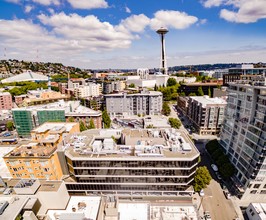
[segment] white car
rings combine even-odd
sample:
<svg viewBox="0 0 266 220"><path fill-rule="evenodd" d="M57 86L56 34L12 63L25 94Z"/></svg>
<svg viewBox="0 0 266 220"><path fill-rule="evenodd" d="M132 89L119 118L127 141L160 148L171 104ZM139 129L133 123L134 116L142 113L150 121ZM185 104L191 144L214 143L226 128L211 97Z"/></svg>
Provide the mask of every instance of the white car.
<svg viewBox="0 0 266 220"><path fill-rule="evenodd" d="M213 171L218 172L218 168L215 164L211 164L211 166L213 170Z"/></svg>

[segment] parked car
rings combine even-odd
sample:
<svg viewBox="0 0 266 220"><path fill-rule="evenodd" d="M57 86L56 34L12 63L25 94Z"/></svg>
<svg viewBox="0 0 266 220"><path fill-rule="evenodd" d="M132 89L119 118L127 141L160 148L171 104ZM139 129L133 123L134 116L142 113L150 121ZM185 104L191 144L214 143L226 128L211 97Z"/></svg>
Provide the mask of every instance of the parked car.
<svg viewBox="0 0 266 220"><path fill-rule="evenodd" d="M211 166L213 170L213 171L218 172L218 168L215 164L211 164Z"/></svg>
<svg viewBox="0 0 266 220"><path fill-rule="evenodd" d="M13 135L9 132L7 132L2 135L5 137L7 137Z"/></svg>
<svg viewBox="0 0 266 220"><path fill-rule="evenodd" d="M218 179L219 180L223 179L222 178L219 172L217 172L215 173Z"/></svg>
<svg viewBox="0 0 266 220"><path fill-rule="evenodd" d="M205 220L211 220L211 216L209 211L204 211L204 216Z"/></svg>
<svg viewBox="0 0 266 220"><path fill-rule="evenodd" d="M227 199L231 199L231 194L227 191L224 190L223 192L226 198Z"/></svg>

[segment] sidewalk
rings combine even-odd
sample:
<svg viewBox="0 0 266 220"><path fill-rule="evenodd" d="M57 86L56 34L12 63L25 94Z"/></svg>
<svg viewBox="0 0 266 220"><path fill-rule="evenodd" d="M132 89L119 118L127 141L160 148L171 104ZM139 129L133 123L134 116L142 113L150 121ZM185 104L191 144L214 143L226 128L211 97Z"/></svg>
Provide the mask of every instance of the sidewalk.
<svg viewBox="0 0 266 220"><path fill-rule="evenodd" d="M239 220L244 220L244 218L241 210L238 204L239 204L238 200L240 200L236 197L234 195L231 199L233 205L237 216L238 216Z"/></svg>
<svg viewBox="0 0 266 220"><path fill-rule="evenodd" d="M198 215L199 219L202 219L199 217L203 217L204 215L204 211L203 207L202 202L203 197L200 197L198 193L194 193L196 194L193 194L192 199L193 206L194 204L198 212Z"/></svg>

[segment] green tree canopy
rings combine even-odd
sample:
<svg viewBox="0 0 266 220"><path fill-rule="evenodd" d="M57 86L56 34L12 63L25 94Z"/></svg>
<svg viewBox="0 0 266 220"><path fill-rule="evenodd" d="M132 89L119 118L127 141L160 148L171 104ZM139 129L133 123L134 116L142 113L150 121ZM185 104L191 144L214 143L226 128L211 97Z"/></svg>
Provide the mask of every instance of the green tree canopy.
<svg viewBox="0 0 266 220"><path fill-rule="evenodd" d="M168 119L170 126L171 124L171 127L178 129L180 128L181 124L180 120L179 120L176 118L169 118L169 121Z"/></svg>
<svg viewBox="0 0 266 220"><path fill-rule="evenodd" d="M197 96L196 93L191 93L187 96Z"/></svg>
<svg viewBox="0 0 266 220"><path fill-rule="evenodd" d="M14 125L12 121L8 121L6 125L6 126L8 130L9 131L13 131L14 129Z"/></svg>
<svg viewBox="0 0 266 220"><path fill-rule="evenodd" d="M79 123L80 125L80 130L81 132L87 130L87 129L83 121L81 119Z"/></svg>
<svg viewBox="0 0 266 220"><path fill-rule="evenodd" d="M135 88L135 84L133 83L132 83L127 87L131 88Z"/></svg>
<svg viewBox="0 0 266 220"><path fill-rule="evenodd" d="M167 87L171 86L175 86L177 83L176 79L174 78L169 78L167 81Z"/></svg>
<svg viewBox="0 0 266 220"><path fill-rule="evenodd" d="M72 116L68 118L68 122L74 122L75 121L73 117Z"/></svg>
<svg viewBox="0 0 266 220"><path fill-rule="evenodd" d="M171 110L167 102L163 102L162 110L162 114L168 116L170 115L171 111Z"/></svg>
<svg viewBox="0 0 266 220"><path fill-rule="evenodd" d="M106 110L107 109L105 109L102 114L102 119L104 124L104 128L110 128L111 124L111 120Z"/></svg>
<svg viewBox="0 0 266 220"><path fill-rule="evenodd" d="M207 185L209 185L212 178L206 166L201 166L203 167L199 167L196 171L196 173L194 177L194 184L193 182L194 190L197 192L199 192L201 189L206 188Z"/></svg>
<svg viewBox="0 0 266 220"><path fill-rule="evenodd" d="M89 124L88 129L95 129L95 125L93 119L90 119L90 120Z"/></svg>
<svg viewBox="0 0 266 220"><path fill-rule="evenodd" d="M210 87L208 89L208 96L211 97L212 97L212 95Z"/></svg>
<svg viewBox="0 0 266 220"><path fill-rule="evenodd" d="M197 91L198 95L199 96L203 96L204 94L204 93L201 86L198 88L198 93Z"/></svg>

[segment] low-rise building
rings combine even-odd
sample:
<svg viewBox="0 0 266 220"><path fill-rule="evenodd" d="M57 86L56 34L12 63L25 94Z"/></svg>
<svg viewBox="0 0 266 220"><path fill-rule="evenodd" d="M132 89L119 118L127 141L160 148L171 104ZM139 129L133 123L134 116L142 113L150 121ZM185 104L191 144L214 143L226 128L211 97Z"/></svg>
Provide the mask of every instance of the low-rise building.
<svg viewBox="0 0 266 220"><path fill-rule="evenodd" d="M8 168L13 178L43 178L53 180L59 180L62 178L63 174L60 163L60 156L56 152L57 146L67 134L79 132L79 123L45 123L39 127L35 129L31 132L31 142L27 144L24 144L14 149L3 157Z"/></svg>
<svg viewBox="0 0 266 220"><path fill-rule="evenodd" d="M11 94L8 92L0 92L0 110L8 110L12 109L13 105L12 98Z"/></svg>
<svg viewBox="0 0 266 220"><path fill-rule="evenodd" d="M15 103L19 106L27 106L36 105L45 104L53 102L60 100L69 100L70 98L70 96L65 94L60 94L62 93L58 92L48 89L39 89L35 90L29 90L26 95L23 95L15 96Z"/></svg>
<svg viewBox="0 0 266 220"><path fill-rule="evenodd" d="M97 193L108 194L116 194L120 196L136 196L140 197L154 195L161 196L165 195L169 196L186 195L192 195L193 189L191 186L197 167L199 160L199 153L193 143L188 136L173 129L150 129L146 130L138 129L112 130L105 129L101 130L94 129L85 131L79 134L69 135L58 149L64 151L70 176L64 180L70 193L81 194L93 194Z"/></svg>
<svg viewBox="0 0 266 220"><path fill-rule="evenodd" d="M45 122L57 122L74 121L78 122L82 120L86 127L87 127L92 119L96 128L102 128L102 117L101 119L102 114L100 111L96 111L80 105L80 101L66 101L60 100L60 101L44 105L40 105L17 108L12 109L13 119L19 136L24 137L29 137L31 130Z"/></svg>
<svg viewBox="0 0 266 220"><path fill-rule="evenodd" d="M141 93L129 94L125 93L113 94L105 95L105 100L107 112L109 113L111 117L124 117L132 115L160 115L162 110L162 104L163 100L162 93L157 91L142 91Z"/></svg>
<svg viewBox="0 0 266 220"><path fill-rule="evenodd" d="M198 95L198 91L201 87L204 94L205 95L209 95L209 93L210 91L212 95L213 93L213 89L218 87L222 85L222 80L214 80L210 81L200 82L189 83L185 83L181 84L179 89L181 93L182 92L185 93L186 96L188 96L192 93L196 93L194 94Z"/></svg>
<svg viewBox="0 0 266 220"><path fill-rule="evenodd" d="M226 101L224 99L218 98L210 98L207 96L191 96L188 101L188 105L187 116L200 135L216 135L220 133L220 131L224 118L224 114L226 105Z"/></svg>

